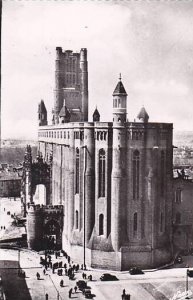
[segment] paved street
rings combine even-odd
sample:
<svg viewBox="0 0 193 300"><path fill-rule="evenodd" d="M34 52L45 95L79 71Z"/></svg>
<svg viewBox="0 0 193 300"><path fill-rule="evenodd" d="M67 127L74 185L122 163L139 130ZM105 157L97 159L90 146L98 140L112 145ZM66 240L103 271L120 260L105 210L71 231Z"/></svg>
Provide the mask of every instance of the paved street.
<svg viewBox="0 0 193 300"><path fill-rule="evenodd" d="M14 250L0 249L0 273L2 278L4 290L8 300L36 300L45 299L45 295L47 292L49 296L49 300L63 299L69 299L68 292L71 287L74 288L76 280L82 279L82 271L77 272L75 280L69 280L67 276L59 276L56 274L52 274L52 270L48 270L46 275L43 274L43 269L39 263L40 259L40 255L35 252L24 250L20 251ZM94 299L104 300L121 299L122 290L125 288L127 293L131 294L131 300L163 300L170 299L178 290L183 291L185 290L185 282L186 268L175 268L177 269L165 270L161 270L153 272L147 272L143 275L137 275L133 276L126 272L114 272L119 279L119 281L113 282L101 282L99 278L106 271L100 270L90 270L86 271L87 275L92 274L93 278L92 282L88 281L88 285L92 288L92 293L96 296ZM26 273L26 279L17 276L18 269L18 260L20 254L20 266ZM84 299L82 293L72 293L72 299ZM189 287L193 292L193 280L189 278ZM36 273L39 272L41 276L40 280L36 280ZM61 257L56 260L66 262L65 257ZM60 280L64 279L64 287L60 287ZM53 262L55 259L53 255Z"/></svg>
<svg viewBox="0 0 193 300"><path fill-rule="evenodd" d="M0 239L4 237L7 230L10 226L13 221L13 218L11 218L11 214L12 215L15 213L17 215L21 213L21 202L20 198L16 198L14 201L14 198L0 198Z"/></svg>

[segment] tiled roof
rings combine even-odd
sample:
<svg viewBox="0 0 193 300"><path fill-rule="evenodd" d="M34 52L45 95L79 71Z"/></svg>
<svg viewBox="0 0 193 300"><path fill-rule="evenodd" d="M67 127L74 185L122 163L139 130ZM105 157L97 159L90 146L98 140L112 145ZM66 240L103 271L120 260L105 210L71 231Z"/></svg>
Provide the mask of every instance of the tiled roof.
<svg viewBox="0 0 193 300"><path fill-rule="evenodd" d="M117 85L113 93L113 96L116 95L120 94L124 95L128 95L127 94L123 85L122 81L120 80Z"/></svg>

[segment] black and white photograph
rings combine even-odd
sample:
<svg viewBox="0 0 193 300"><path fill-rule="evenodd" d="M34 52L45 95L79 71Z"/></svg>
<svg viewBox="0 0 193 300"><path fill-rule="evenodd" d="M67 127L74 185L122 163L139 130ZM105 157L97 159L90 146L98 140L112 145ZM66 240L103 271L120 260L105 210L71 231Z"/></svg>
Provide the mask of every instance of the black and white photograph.
<svg viewBox="0 0 193 300"><path fill-rule="evenodd" d="M124 300L178 300L193 299L193 1L186 0L11 0L1 0L1 91L0 114L0 300L65 300L69 299Z"/></svg>

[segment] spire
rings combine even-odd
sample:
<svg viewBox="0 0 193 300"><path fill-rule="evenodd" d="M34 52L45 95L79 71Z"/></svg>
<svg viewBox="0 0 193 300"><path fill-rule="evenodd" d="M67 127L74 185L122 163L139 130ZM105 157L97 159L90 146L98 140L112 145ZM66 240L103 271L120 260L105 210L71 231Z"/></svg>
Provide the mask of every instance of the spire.
<svg viewBox="0 0 193 300"><path fill-rule="evenodd" d="M43 100L42 99L38 106L38 116L39 126L42 126L47 125L47 112L46 107Z"/></svg>
<svg viewBox="0 0 193 300"><path fill-rule="evenodd" d="M123 85L122 80L121 82L122 77L121 79L121 72L119 76L119 81L113 93L113 96L120 95L120 94L123 95L127 95L127 94Z"/></svg>
<svg viewBox="0 0 193 300"><path fill-rule="evenodd" d="M145 108L143 107L145 106L143 106L140 111L138 115L137 114L137 118L139 119L139 121L146 123L148 122L149 116Z"/></svg>
<svg viewBox="0 0 193 300"><path fill-rule="evenodd" d="M38 113L45 113L46 112L47 114L47 111L43 100L42 99L38 106Z"/></svg>
<svg viewBox="0 0 193 300"><path fill-rule="evenodd" d="M61 121L61 123L62 123L70 122L70 119L71 115L68 109L65 104L65 98L63 101L63 106L60 111L59 113L59 117Z"/></svg>
<svg viewBox="0 0 193 300"><path fill-rule="evenodd" d="M96 108L93 114L93 122L99 122L100 120L100 116L99 112L97 108L97 105Z"/></svg>

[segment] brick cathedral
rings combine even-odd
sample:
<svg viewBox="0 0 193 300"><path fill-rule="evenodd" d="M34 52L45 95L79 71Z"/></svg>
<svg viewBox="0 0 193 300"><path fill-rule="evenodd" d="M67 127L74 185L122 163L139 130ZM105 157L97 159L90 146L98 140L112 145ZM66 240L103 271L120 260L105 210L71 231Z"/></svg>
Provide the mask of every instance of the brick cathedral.
<svg viewBox="0 0 193 300"><path fill-rule="evenodd" d="M88 122L88 87L87 50L82 48L79 54L68 50L63 52L62 48L56 47L55 96L52 124L48 126L47 119L47 112L43 99L39 105L38 114L39 124L38 139L39 149L36 161L32 161L30 145L27 147L24 164L23 187L22 192L24 211L27 215L28 231L28 244L30 248L38 250L53 246L59 249L63 248L68 251L73 259L93 267L120 270L127 270L134 265L144 268L156 267L168 263L172 257L172 182L173 172L172 168L173 150L172 142L173 130L173 125L169 123L155 123L149 122L149 117L144 107L138 112L136 122L127 122L127 93L120 77L113 92L112 99L113 114L112 120L105 122L100 122L100 112L96 109L93 114L93 120ZM39 183L45 187L45 196L44 203L40 205L34 196Z"/></svg>

